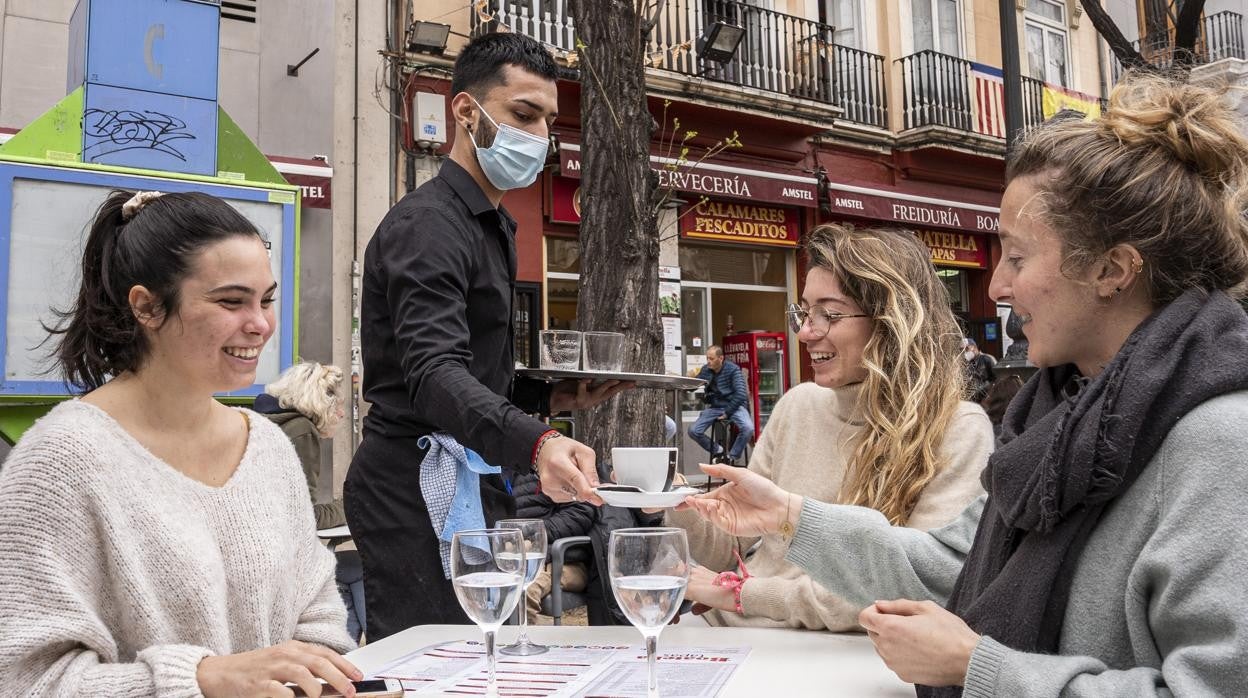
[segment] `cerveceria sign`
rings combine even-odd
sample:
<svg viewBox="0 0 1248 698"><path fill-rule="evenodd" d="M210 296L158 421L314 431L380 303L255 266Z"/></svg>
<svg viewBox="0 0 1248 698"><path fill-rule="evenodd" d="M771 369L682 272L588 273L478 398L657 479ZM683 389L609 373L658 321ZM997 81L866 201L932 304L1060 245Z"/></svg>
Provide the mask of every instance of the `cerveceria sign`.
<svg viewBox="0 0 1248 698"><path fill-rule="evenodd" d="M932 262L937 265L984 269L988 268L988 257L985 236L967 233L948 232L922 229L914 231L928 248Z"/></svg>
<svg viewBox="0 0 1248 698"><path fill-rule="evenodd" d="M651 166L658 176L660 186L674 190L716 197L728 197L760 202L811 207L818 207L817 184L813 178L798 175L743 168L708 162L696 164L679 164L670 159L651 155ZM581 178L581 166L579 145L563 144L560 150L560 172L564 177Z"/></svg>
<svg viewBox="0 0 1248 698"><path fill-rule="evenodd" d="M799 238L799 228L796 212L779 207L763 206L717 201L703 201L682 212L680 219L680 230L684 237L761 244L788 246L796 246Z"/></svg>

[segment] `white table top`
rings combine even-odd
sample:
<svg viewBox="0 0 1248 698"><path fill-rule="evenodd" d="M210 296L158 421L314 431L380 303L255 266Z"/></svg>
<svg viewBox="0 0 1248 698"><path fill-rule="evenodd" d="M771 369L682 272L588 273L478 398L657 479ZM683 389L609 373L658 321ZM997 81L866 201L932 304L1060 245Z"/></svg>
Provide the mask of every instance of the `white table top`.
<svg viewBox="0 0 1248 698"><path fill-rule="evenodd" d="M914 687L902 681L886 667L865 635L789 630L695 627L676 625L665 629L659 639L660 653L666 647L751 647L750 655L725 687L722 697L793 696L914 698ZM458 640L481 640L481 634L477 626L417 626L349 653L346 657L367 674L406 654L437 643ZM629 626L529 626L530 638L537 643L588 644L642 644L641 633ZM516 626L504 626L498 634L498 647L513 642L518 631Z"/></svg>
<svg viewBox="0 0 1248 698"><path fill-rule="evenodd" d="M337 538L349 538L351 535L348 525L344 524L339 526L325 529L319 529L316 533L318 537L322 539Z"/></svg>

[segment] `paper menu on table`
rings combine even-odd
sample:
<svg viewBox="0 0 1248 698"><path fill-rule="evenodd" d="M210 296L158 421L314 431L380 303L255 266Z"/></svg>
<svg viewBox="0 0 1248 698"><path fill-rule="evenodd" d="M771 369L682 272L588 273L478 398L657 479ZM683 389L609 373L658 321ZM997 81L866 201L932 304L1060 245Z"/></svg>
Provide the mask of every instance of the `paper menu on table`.
<svg viewBox="0 0 1248 698"><path fill-rule="evenodd" d="M617 698L646 695L646 666L644 650L638 646L583 645L551 645L548 653L529 657L497 656L496 673L500 696L515 698L587 698L591 696ZM483 644L475 641L447 643L419 650L394 661L373 673L373 678L392 678L400 680L407 695L485 695L487 678ZM714 698L749 653L749 648L672 648L659 654L659 679L664 696L696 698Z"/></svg>
<svg viewBox="0 0 1248 698"><path fill-rule="evenodd" d="M750 650L743 648L675 648L667 652L660 652L656 663L658 684L663 698L712 698L718 695L739 665L744 662ZM610 664L594 678L584 690L573 694L576 698L621 698L643 697L647 695L648 670L644 649L635 648L631 651L620 652Z"/></svg>

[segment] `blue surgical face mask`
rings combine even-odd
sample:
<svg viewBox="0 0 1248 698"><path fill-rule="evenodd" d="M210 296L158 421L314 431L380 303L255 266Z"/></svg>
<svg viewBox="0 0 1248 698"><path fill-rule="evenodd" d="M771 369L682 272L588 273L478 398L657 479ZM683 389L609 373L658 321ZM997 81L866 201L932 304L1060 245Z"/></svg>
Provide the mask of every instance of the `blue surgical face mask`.
<svg viewBox="0 0 1248 698"><path fill-rule="evenodd" d="M487 148L479 147L471 131L469 134L475 148L477 160L486 177L494 187L502 191L526 187L534 182L546 160L549 144L547 140L506 124L499 124L474 100L481 112L497 128L493 143Z"/></svg>

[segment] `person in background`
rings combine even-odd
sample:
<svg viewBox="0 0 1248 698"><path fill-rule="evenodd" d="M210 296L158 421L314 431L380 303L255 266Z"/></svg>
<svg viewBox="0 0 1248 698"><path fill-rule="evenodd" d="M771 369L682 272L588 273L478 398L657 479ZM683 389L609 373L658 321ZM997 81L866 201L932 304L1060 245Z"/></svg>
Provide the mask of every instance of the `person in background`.
<svg viewBox="0 0 1248 698"><path fill-rule="evenodd" d="M749 397L744 374L738 365L726 358L721 347L713 345L706 350L706 363L695 377L707 382L704 399L707 405L688 432L689 436L711 455L712 462L727 462L735 464L741 460L754 434L753 421L748 408ZM738 428L738 434L727 454L722 454L722 448L705 435L715 421L730 421Z"/></svg>
<svg viewBox="0 0 1248 698"><path fill-rule="evenodd" d="M527 473L517 476L512 483L512 490L516 500L516 517L524 519L542 519L545 523L548 546L563 538L588 535L597 520L597 508L587 503L577 502L558 504L541 492L539 480L535 474ZM592 560L582 549L572 547L563 565L559 585L565 590L577 592L585 590L588 580L587 564ZM543 599L550 591L554 583L551 574L551 568L547 564L526 590L526 607L530 624L535 622Z"/></svg>
<svg viewBox="0 0 1248 698"><path fill-rule="evenodd" d="M967 379L971 402L981 402L987 394L989 388L996 379L994 368L997 361L991 356L980 351L976 342L970 338L964 338L963 358L966 363Z"/></svg>
<svg viewBox="0 0 1248 698"><path fill-rule="evenodd" d="M294 445L305 476L318 530L344 526L346 522L341 499L324 502L317 502L322 463L322 439L331 438L343 418L342 370L336 366L310 362L300 362L290 367L275 381L267 385L264 392L256 398L254 409L278 425ZM347 632L357 643L366 629L362 566L357 550L336 551L336 582L347 610Z"/></svg>
<svg viewBox="0 0 1248 698"><path fill-rule="evenodd" d="M800 304L787 312L789 324L811 356L813 380L791 388L776 405L748 466L750 471L807 496L869 506L892 525L924 530L945 525L983 491L978 478L994 445L990 423L979 406L959 399L964 393L958 328L945 291L930 262L929 252L911 232L824 225L809 232L804 250L809 263ZM691 556L701 564L692 569L686 597L712 609L703 616L712 625L795 628L838 631L857 629L858 604L828 590L785 558L786 547L778 537L736 537L719 531L692 512L668 512L667 523L687 529Z"/></svg>
<svg viewBox="0 0 1248 698"><path fill-rule="evenodd" d="M339 367L313 362L300 362L290 367L275 381L267 385L264 392L256 398L254 409L281 427L294 446L303 469L314 511L317 530L344 525L346 520L341 499L335 499L329 502L317 502L322 463L321 458L321 438L331 438L344 415L341 388L343 373Z"/></svg>
<svg viewBox="0 0 1248 698"><path fill-rule="evenodd" d="M1008 405L1024 384L1023 378L1015 373L999 376L993 383L981 403L993 425L994 433L999 439L1002 424Z"/></svg>
<svg viewBox="0 0 1248 698"><path fill-rule="evenodd" d="M261 353L274 330L276 285L263 239L254 225L223 200L204 194L112 191L99 208L86 239L77 296L52 332L56 359L66 382L81 397L61 402L22 435L0 475L0 696L293 696L289 681L310 695L321 695L321 679L349 697L361 673L338 653L354 648L334 581L334 557L316 540L312 508L294 450L280 429L250 410L224 406L213 395L253 386Z"/></svg>
<svg viewBox="0 0 1248 698"><path fill-rule="evenodd" d="M733 483L685 504L736 535L781 535L788 557L828 587L866 607L860 617L882 659L903 679L920 685L918 696L1237 696L1248 686L1248 544L1248 511L1243 500L1248 488L1248 318L1236 300L1248 278L1248 143L1241 118L1223 91L1138 72L1116 85L1101 118L1052 120L1027 131L1008 160L1000 220L1003 258L990 283L990 295L1019 312L1036 372L1006 410L1001 442L983 476L988 491L948 526L927 533L890 527L878 513L861 507L824 504L786 491L753 473L712 465L708 471Z"/></svg>

